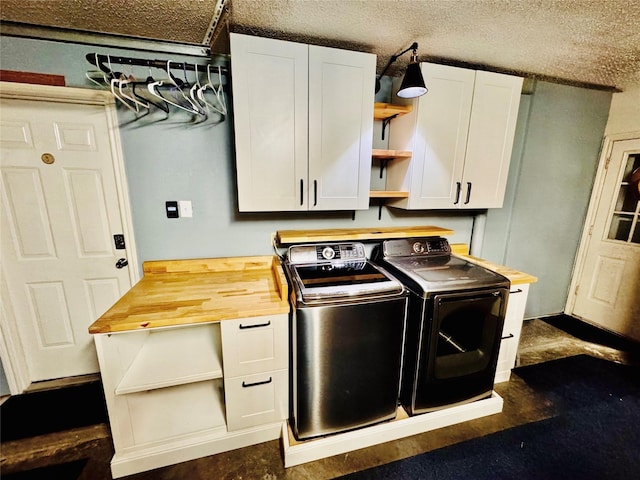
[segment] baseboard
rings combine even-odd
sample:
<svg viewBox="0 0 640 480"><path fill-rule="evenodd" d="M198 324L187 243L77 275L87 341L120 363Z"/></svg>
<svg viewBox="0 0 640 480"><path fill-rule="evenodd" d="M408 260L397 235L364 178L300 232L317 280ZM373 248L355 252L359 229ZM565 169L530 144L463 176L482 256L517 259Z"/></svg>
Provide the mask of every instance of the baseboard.
<svg viewBox="0 0 640 480"><path fill-rule="evenodd" d="M539 319L580 339L626 352L640 354L640 343L580 319L566 314L558 314L543 317L539 317Z"/></svg>
<svg viewBox="0 0 640 480"><path fill-rule="evenodd" d="M501 412L503 407L503 399L494 392L490 398L410 417L405 414L403 408L398 409L398 419L348 432L304 441L295 440L288 422L284 422L282 429L282 438L285 468L390 441L456 424Z"/></svg>

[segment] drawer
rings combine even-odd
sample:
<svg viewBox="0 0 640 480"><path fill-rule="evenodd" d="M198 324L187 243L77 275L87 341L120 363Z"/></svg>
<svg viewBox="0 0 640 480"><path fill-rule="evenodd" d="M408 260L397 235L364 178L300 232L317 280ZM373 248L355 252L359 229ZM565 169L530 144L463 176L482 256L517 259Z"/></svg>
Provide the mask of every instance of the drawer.
<svg viewBox="0 0 640 480"><path fill-rule="evenodd" d="M228 432L281 421L288 417L288 369L271 372L224 379L226 412L227 416L227 426Z"/></svg>
<svg viewBox="0 0 640 480"><path fill-rule="evenodd" d="M223 371L226 378L284 369L288 368L288 315L284 314L223 321L220 324L221 328L223 351Z"/></svg>

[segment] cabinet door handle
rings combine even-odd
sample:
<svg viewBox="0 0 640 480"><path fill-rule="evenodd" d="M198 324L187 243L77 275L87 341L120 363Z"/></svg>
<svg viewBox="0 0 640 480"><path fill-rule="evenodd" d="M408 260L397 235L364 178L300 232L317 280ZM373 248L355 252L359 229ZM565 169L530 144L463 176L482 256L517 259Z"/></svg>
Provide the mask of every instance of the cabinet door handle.
<svg viewBox="0 0 640 480"><path fill-rule="evenodd" d="M501 338L502 340L512 338L514 338L514 334L510 334Z"/></svg>
<svg viewBox="0 0 640 480"><path fill-rule="evenodd" d="M242 385L243 388L247 388L256 386L268 384L272 382L272 377L268 377L270 378L268 380L252 383L245 383L243 380Z"/></svg>
<svg viewBox="0 0 640 480"><path fill-rule="evenodd" d="M303 179L300 179L300 205L302 206L304 202L304 186Z"/></svg>
<svg viewBox="0 0 640 480"><path fill-rule="evenodd" d="M239 324L239 329L247 329L264 327L268 326L272 323L269 321L265 322L267 323L248 325Z"/></svg>
<svg viewBox="0 0 640 480"><path fill-rule="evenodd" d="M518 289L514 291L510 291L510 294L522 293L523 291L522 289Z"/></svg>
<svg viewBox="0 0 640 480"><path fill-rule="evenodd" d="M467 193L466 198L464 203L465 205L469 203L471 194L472 184L471 182L467 182Z"/></svg>
<svg viewBox="0 0 640 480"><path fill-rule="evenodd" d="M460 196L461 190L461 182L456 182L456 187L457 189L456 194L456 198L454 204L454 205L459 203Z"/></svg>
<svg viewBox="0 0 640 480"><path fill-rule="evenodd" d="M314 180L314 206L318 205L317 204L317 180Z"/></svg>

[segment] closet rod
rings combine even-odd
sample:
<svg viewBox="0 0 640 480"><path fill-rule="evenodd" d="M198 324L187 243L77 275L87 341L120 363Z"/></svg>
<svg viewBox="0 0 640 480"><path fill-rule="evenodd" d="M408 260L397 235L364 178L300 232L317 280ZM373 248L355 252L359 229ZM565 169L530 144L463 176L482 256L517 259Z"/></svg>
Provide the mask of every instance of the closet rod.
<svg viewBox="0 0 640 480"><path fill-rule="evenodd" d="M168 60L155 60L126 57L114 56L103 54L88 53L86 56L87 61L106 73L112 73L106 65L110 63L113 64L141 66L153 67L166 70L168 64ZM176 62L171 61L171 69L195 71L196 66L195 64ZM220 66L221 73L227 74L227 68ZM206 65L197 65L200 70L206 68ZM215 67L217 72L217 65Z"/></svg>

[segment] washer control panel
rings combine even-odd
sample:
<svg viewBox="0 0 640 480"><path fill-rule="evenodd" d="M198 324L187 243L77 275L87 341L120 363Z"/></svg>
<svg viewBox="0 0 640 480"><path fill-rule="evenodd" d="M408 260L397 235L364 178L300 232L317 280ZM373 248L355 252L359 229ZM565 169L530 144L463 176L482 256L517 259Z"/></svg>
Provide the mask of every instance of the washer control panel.
<svg viewBox="0 0 640 480"><path fill-rule="evenodd" d="M366 260L365 246L361 243L333 243L331 244L297 245L289 247L288 256L289 263L294 264L308 264L332 262L357 262Z"/></svg>
<svg viewBox="0 0 640 480"><path fill-rule="evenodd" d="M386 257L394 257L401 256L405 257L412 256L435 256L450 255L451 251L450 245L446 239L441 237L425 237L421 238L412 238L385 240L383 243L383 255Z"/></svg>

